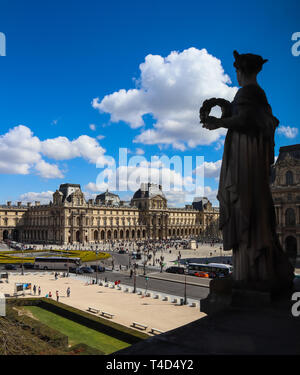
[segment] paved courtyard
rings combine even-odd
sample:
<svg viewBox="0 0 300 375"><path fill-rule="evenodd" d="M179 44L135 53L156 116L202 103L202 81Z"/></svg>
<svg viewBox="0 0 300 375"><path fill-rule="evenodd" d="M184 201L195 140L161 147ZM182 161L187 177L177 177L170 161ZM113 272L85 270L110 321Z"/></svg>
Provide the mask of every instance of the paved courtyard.
<svg viewBox="0 0 300 375"><path fill-rule="evenodd" d="M66 304L85 311L91 306L98 309L115 315L113 321L129 327L135 321L148 326L147 332L153 327L165 332L199 319L206 314L199 312L199 307L182 306L174 304L169 301L164 301L150 297L143 297L139 295L125 292L98 285L88 285L82 280L76 279L76 275L68 278L59 277L56 281L53 274L47 273L42 274L9 275L9 283L4 282L0 284L0 292L9 294L13 294L15 283L30 283L41 287L41 296L43 297L51 291L54 300L57 289L59 292L59 301ZM27 291L25 297L18 297L21 298L32 297L34 292ZM71 296L67 297L66 291L69 286L71 290Z"/></svg>

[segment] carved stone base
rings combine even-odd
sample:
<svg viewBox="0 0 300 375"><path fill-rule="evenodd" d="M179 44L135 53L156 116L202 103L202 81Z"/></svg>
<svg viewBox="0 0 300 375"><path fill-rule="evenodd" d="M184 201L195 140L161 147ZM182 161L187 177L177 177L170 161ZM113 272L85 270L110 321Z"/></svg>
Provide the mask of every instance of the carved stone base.
<svg viewBox="0 0 300 375"><path fill-rule="evenodd" d="M230 278L226 278L222 279L213 279L210 283L210 292L207 298L200 301L200 311L210 315L226 310L234 308L259 308L270 307L273 301L279 298L289 299L293 289L293 285L279 285L275 283L258 282L254 283L239 282L235 281Z"/></svg>

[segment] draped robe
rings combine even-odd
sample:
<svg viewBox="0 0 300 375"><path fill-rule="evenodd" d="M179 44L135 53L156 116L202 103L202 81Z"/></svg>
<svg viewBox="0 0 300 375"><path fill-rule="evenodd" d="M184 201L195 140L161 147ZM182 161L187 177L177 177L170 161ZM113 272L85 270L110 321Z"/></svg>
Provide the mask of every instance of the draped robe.
<svg viewBox="0 0 300 375"><path fill-rule="evenodd" d="M228 128L224 148L218 193L217 197L220 203L220 227L223 233L223 244L224 250L233 250L234 280L281 282L291 284L293 277L293 269L282 249L276 233L276 219L274 206L270 188L270 167L274 162L274 134L279 122L273 115L264 91L257 84L251 84L243 87L238 91L225 116L221 121L223 127Z"/></svg>

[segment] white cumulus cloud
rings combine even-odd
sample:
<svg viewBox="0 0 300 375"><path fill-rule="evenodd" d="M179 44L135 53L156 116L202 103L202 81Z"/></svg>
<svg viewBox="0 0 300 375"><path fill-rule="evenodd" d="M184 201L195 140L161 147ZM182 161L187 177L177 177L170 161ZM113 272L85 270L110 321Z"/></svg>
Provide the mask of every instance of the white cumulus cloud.
<svg viewBox="0 0 300 375"><path fill-rule="evenodd" d="M136 88L127 90L123 89L106 96L102 99L94 98L91 105L101 112L110 113L112 122L124 121L129 124L131 128L142 128L140 132L133 142L146 144L171 145L175 148L181 150L199 145L208 145L219 140L221 136L226 135L226 129L219 129L212 131L202 128L199 122L199 109L205 99L213 97L220 97L231 101L237 91L237 87L230 87L231 82L229 76L225 74L220 60L208 53L206 49L189 48L181 52L172 51L166 58L158 55L147 55L144 63L140 64L140 77L136 81ZM153 127L145 129L143 116L150 113L154 120ZM212 114L216 115L219 111L215 110Z"/></svg>
<svg viewBox="0 0 300 375"><path fill-rule="evenodd" d="M222 161L223 160L219 160L215 162L204 162L204 177L207 178L217 178L219 177ZM201 173L202 169L202 164L196 168L194 172L197 174L197 173Z"/></svg>
<svg viewBox="0 0 300 375"><path fill-rule="evenodd" d="M279 128L277 130L278 134L283 135L288 138L294 138L296 137L298 133L298 129L294 127L286 126L279 126Z"/></svg>
<svg viewBox="0 0 300 375"><path fill-rule="evenodd" d="M52 201L54 191L47 191L45 192L28 192L21 195L20 196L20 200L26 202L40 201L41 204L47 204L51 201Z"/></svg>
<svg viewBox="0 0 300 375"><path fill-rule="evenodd" d="M81 157L87 160L88 162L96 164L97 162L101 163L106 161L104 154L106 150L100 146L97 140L93 138L86 135L83 135L71 141L65 137L59 137L43 141L41 151L44 155L55 160L65 160L72 159L77 157Z"/></svg>
<svg viewBox="0 0 300 375"><path fill-rule="evenodd" d="M62 178L64 177L62 173L59 169L57 165L48 163L43 160L40 160L35 166L35 168L38 173L41 177L48 178Z"/></svg>
<svg viewBox="0 0 300 375"><path fill-rule="evenodd" d="M26 175L34 172L39 175L45 178L62 178L63 174L58 165L44 161L43 156L57 161L62 160L68 160L80 157L86 160L90 163L98 164L105 164L107 161L105 155L105 149L100 146L99 142L95 139L86 135L82 135L72 141L65 137L60 137L49 139L42 141L38 137L33 135L31 129L23 125L19 125L7 131L4 135L0 135L0 174L19 174Z"/></svg>
<svg viewBox="0 0 300 375"><path fill-rule="evenodd" d="M23 125L19 125L10 130L6 133L0 136L0 173L9 174L27 174L30 172L30 168L41 160L40 149L40 140L34 136L31 130L27 127Z"/></svg>

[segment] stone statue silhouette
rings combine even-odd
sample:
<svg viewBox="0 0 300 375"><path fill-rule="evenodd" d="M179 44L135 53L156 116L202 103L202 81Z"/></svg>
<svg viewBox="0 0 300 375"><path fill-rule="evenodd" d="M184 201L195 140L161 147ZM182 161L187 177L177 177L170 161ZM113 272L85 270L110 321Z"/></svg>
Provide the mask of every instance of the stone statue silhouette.
<svg viewBox="0 0 300 375"><path fill-rule="evenodd" d="M234 51L236 73L238 82L241 87L238 91L232 103L226 100L214 98L205 101L200 110L200 118L204 128L211 130L223 127L228 129L225 141L218 193L217 197L220 204L220 227L223 233L223 243L224 251L233 249L233 280L235 286L274 292L291 287L294 278L293 269L280 244L276 231L276 219L274 206L269 183L270 167L274 162L274 134L279 122L273 115L264 90L257 84L257 75L266 61L261 56L250 54L240 54ZM220 106L222 110L222 115L221 119L209 115L210 109L216 105Z"/></svg>

